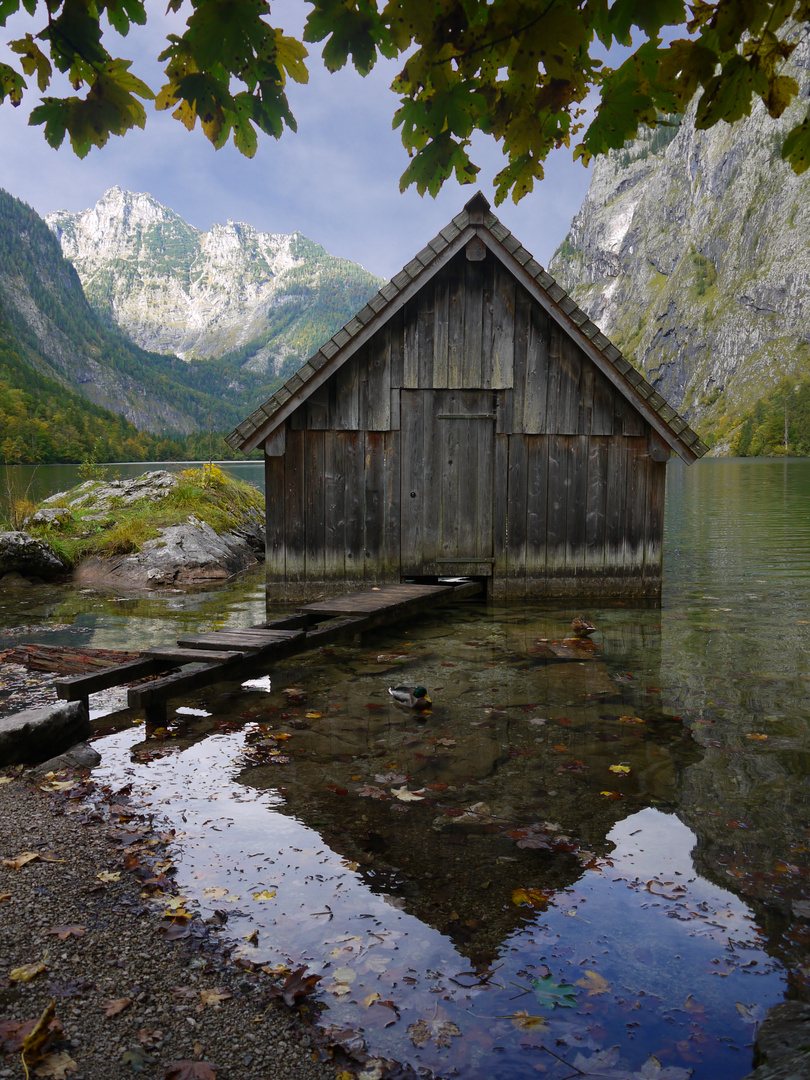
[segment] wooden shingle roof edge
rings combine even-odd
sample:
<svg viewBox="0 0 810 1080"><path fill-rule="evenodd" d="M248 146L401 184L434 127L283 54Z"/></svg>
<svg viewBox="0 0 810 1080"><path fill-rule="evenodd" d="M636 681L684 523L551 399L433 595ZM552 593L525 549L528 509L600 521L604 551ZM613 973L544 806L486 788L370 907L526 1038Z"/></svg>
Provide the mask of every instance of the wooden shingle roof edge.
<svg viewBox="0 0 810 1080"><path fill-rule="evenodd" d="M321 385L472 238L477 235L545 309L575 339L594 363L637 409L678 456L689 463L704 455L710 448L596 326L557 281L530 254L491 211L488 202L481 192L477 192L457 215L359 311L303 364L284 384L225 437L232 449L248 453L262 442Z"/></svg>

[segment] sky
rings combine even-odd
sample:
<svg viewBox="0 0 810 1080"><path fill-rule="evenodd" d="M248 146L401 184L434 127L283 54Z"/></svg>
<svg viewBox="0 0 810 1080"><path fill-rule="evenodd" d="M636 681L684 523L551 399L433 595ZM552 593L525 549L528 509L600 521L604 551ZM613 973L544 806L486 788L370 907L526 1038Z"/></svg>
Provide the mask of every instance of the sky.
<svg viewBox="0 0 810 1080"><path fill-rule="evenodd" d="M455 215L478 188L485 194L499 218L543 265L547 265L587 192L590 174L565 148L551 153L544 180L516 206L510 200L495 208L492 177L506 163L497 144L481 135L474 143L472 158L481 168L478 185L461 186L454 179L446 183L437 199L399 190L399 177L408 165L408 156L391 124L399 100L388 88L399 66L383 60L364 80L351 68L332 75L324 68L318 45L311 45L309 85L288 85L288 94L299 132L286 131L279 141L259 133L259 149L253 159L246 159L230 145L216 152L198 127L191 134L167 112L158 114L148 102L146 128L114 138L80 162L66 141L57 152L46 144L41 127L28 127L28 112L40 101L35 82L18 109L0 105L0 144L7 149L0 159L0 186L44 215L57 209L84 211L112 187L148 193L201 231L228 220L245 222L264 232L281 233L299 231L337 256L356 261L375 274L389 279ZM135 29L110 52L133 60L133 70L156 91L162 83L160 66L154 61L175 16L162 16L163 4L148 3L149 24ZM274 0L271 19L294 33L310 8L300 0ZM1 43L41 28L42 20L20 14L0 31ZM0 46L0 60L7 60L7 50Z"/></svg>

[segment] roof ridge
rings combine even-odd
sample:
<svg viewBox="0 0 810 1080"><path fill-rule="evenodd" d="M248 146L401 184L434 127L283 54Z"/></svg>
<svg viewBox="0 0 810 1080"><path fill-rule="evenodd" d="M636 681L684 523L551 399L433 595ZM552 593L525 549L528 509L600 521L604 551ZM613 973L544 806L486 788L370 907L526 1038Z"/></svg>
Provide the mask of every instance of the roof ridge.
<svg viewBox="0 0 810 1080"><path fill-rule="evenodd" d="M239 449L278 412L280 408L371 321L376 318L452 244L468 226L485 228L537 283L574 326L660 418L678 439L700 458L709 448L687 422L656 390L578 305L574 299L503 224L491 210L488 201L479 190L450 222L396 274L342 327L326 342L276 391L232 431L225 440L233 449Z"/></svg>

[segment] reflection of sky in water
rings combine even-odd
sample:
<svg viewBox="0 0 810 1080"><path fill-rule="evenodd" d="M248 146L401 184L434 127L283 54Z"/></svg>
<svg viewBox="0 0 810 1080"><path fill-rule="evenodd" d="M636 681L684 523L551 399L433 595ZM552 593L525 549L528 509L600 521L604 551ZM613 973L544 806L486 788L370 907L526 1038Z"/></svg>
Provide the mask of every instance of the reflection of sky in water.
<svg viewBox="0 0 810 1080"><path fill-rule="evenodd" d="M571 1074L541 1048L546 1045L570 1063L620 1044L622 1056L615 1067L638 1071L652 1052L666 1065L697 1069L695 1077L740 1076L747 1070L752 1021L780 996L783 983L761 947L748 910L736 897L695 876L689 856L695 836L673 816L648 807L616 824L609 838L617 845L610 858L555 897L548 910L531 915L503 941L489 976L480 977L448 938L403 909L403 901L372 891L353 867L326 845L318 832L283 812L281 794L233 784L245 742L243 732L216 735L143 764L130 760L128 751L143 734L139 727L103 739L104 764L95 774L101 782L135 784L133 798L168 819L179 832L175 853L180 888L207 916L217 909L228 912L227 935L239 943L237 954L267 965L303 966L323 976L318 991L329 1006L321 1021L331 1028L361 1030L370 1056L405 1060L442 1072L451 1063L461 1077L534 1076L541 1061L551 1078ZM549 981L568 988L578 1001L575 1008L550 1008L542 992Z"/></svg>
<svg viewBox="0 0 810 1080"><path fill-rule="evenodd" d="M163 757L129 760L143 729L105 737L103 774L115 787L128 780L178 829L178 881L204 912L228 910L227 933L253 958L302 964L323 975L324 1024L361 1029L369 1052L472 1078L559 1078L607 1064L627 1080L655 1053L666 1068L695 1070L695 1080L736 1080L749 1072L754 1021L785 993L786 967L794 993L807 996L808 820L810 773L806 703L810 648L810 462L714 462L669 467L663 603L659 610L606 602L586 609L599 626L604 665L542 665L533 651L537 638L559 636L576 610L537 602L490 609L475 605L350 646L289 660L253 688L229 687L173 703L190 738L150 742ZM4 637L3 645L22 640L128 649L167 643L186 633L261 622L266 615L261 573L203 593L119 597L48 586L0 596L0 626L35 628ZM437 861L433 815L481 799L509 822L556 821L599 856L596 867L568 869L546 911L511 904L513 882L531 889L544 883L531 853L480 841L480 880L448 850L444 866ZM258 713L273 731L283 730L281 688L304 684L311 709L326 715L295 735L304 754L274 766L247 745ZM428 837L409 868L392 845L395 873L375 878L340 843L339 825L355 833L364 817L391 830L388 840ZM412 790L429 779L450 783L430 812L356 796L396 759ZM464 940L446 931L452 903L462 915L480 909L490 931L489 975L474 972ZM424 680L437 704L427 724L397 716L387 699L387 684ZM415 655L410 667L379 669L377 649L405 650ZM576 1008L549 1008L549 984L575 987ZM769 957L743 896L767 919ZM431 903L442 889L450 896L441 918L431 918ZM93 698L98 710L122 703L120 690ZM610 763L632 766L626 777L609 774ZM601 790L627 795L626 801L606 802ZM455 897L448 875L464 870ZM227 734L216 727L222 721L245 727ZM345 798L324 791L329 784L349 790ZM243 939L258 929L257 949ZM645 723L623 723L623 712Z"/></svg>

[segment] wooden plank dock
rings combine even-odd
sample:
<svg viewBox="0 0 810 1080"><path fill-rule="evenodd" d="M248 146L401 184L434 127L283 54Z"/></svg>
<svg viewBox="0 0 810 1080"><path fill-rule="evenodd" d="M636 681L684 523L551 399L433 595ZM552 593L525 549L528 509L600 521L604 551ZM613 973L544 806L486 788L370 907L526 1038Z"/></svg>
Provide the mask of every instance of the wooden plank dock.
<svg viewBox="0 0 810 1080"><path fill-rule="evenodd" d="M89 694L129 683L128 706L143 711L149 724L165 724L168 698L226 679L231 679L284 658L429 612L433 609L484 593L483 583L472 581L448 585L390 584L307 604L291 615L246 628L229 628L181 638L172 646L144 649L136 659L86 674L73 675L56 680L57 695L63 700L88 702Z"/></svg>

